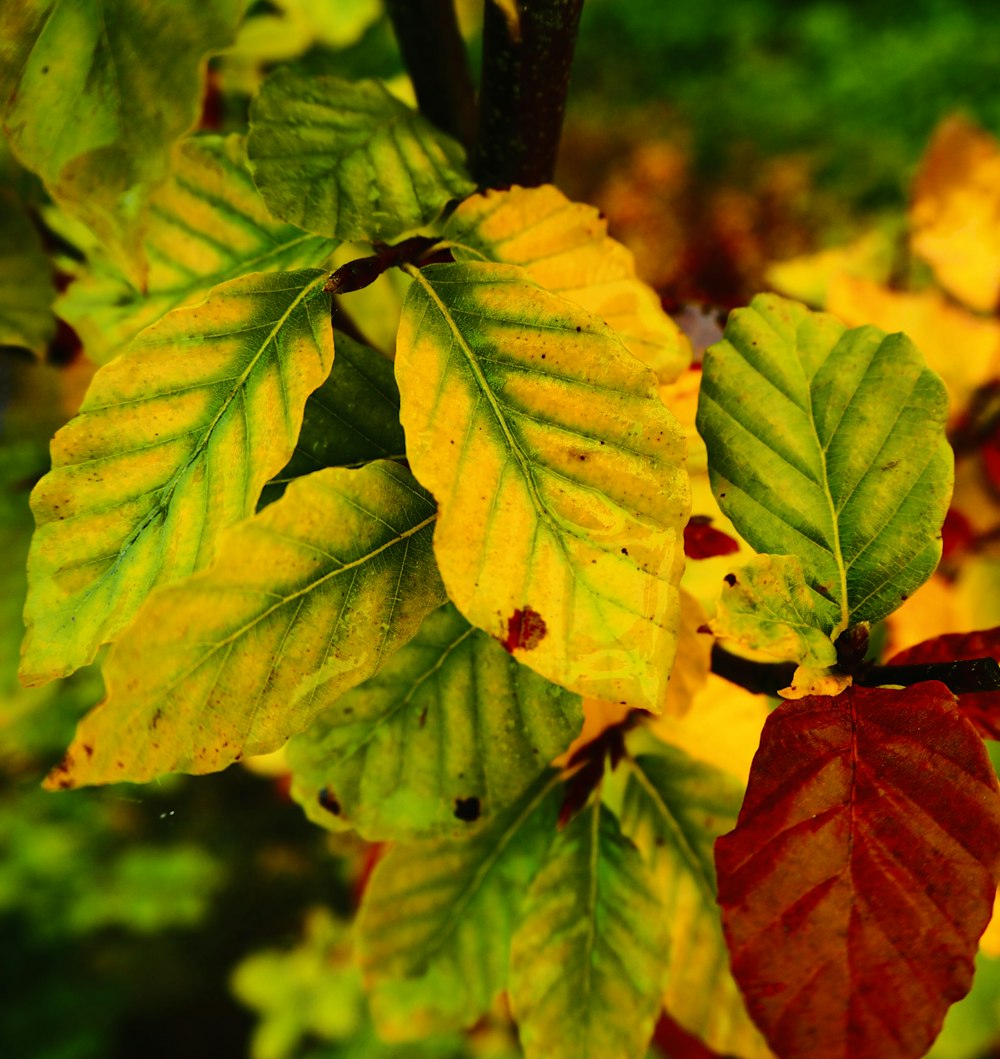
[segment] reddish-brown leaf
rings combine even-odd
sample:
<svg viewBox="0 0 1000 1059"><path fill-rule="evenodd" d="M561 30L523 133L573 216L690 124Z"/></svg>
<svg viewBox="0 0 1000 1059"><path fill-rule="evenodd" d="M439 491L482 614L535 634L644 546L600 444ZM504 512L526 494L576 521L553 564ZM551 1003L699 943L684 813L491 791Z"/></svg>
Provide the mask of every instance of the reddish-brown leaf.
<svg viewBox="0 0 1000 1059"><path fill-rule="evenodd" d="M812 697L781 705L766 722L736 829L716 842L719 900L734 972L752 1015L780 1059L915 1059L927 1052L949 1005L969 991L978 939L990 917L1000 866L1000 800L995 776L981 741L957 710L953 695L940 683L924 683L904 690L851 688L836 697Z"/></svg>
<svg viewBox="0 0 1000 1059"><path fill-rule="evenodd" d="M710 525L712 519L708 516L692 516L684 529L684 550L688 559L704 559L716 556L732 554L739 550L739 543L731 537Z"/></svg>
<svg viewBox="0 0 1000 1059"><path fill-rule="evenodd" d="M911 665L949 662L988 657L1000 659L1000 626L995 628L967 633L946 634L923 642L899 652L889 660L889 665ZM985 739L1000 740L1000 691L973 691L958 695L959 707L962 713L976 728Z"/></svg>

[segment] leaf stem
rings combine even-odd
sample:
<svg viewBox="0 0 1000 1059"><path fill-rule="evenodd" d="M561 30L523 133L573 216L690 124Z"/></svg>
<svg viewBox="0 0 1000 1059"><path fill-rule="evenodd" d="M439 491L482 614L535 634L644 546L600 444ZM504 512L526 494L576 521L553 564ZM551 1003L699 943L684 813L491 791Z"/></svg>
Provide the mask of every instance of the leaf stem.
<svg viewBox="0 0 1000 1059"><path fill-rule="evenodd" d="M453 0L386 0L386 6L401 53L413 85L421 113L441 130L457 139L467 150L471 149L475 120L475 93L464 42L460 33Z"/></svg>
<svg viewBox="0 0 1000 1059"><path fill-rule="evenodd" d="M520 0L518 25L512 25L497 3L486 0L484 13L482 71L477 134L473 162L473 175L480 187L537 186L553 179L578 26L584 0Z"/></svg>

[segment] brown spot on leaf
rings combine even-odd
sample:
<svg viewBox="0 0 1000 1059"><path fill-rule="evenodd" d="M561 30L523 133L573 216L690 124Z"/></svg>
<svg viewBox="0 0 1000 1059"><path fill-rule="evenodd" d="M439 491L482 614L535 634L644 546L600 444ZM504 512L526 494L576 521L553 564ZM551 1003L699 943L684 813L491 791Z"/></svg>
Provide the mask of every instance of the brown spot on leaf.
<svg viewBox="0 0 1000 1059"><path fill-rule="evenodd" d="M479 818L481 811L480 801L478 797L473 796L468 798L455 798L455 805L454 814L456 818L465 822L473 822Z"/></svg>
<svg viewBox="0 0 1000 1059"><path fill-rule="evenodd" d="M425 726L428 712L428 708L425 706L421 712L418 719L418 725L421 729Z"/></svg>
<svg viewBox="0 0 1000 1059"><path fill-rule="evenodd" d="M84 743L83 748L88 758L92 758L93 754L93 747Z"/></svg>
<svg viewBox="0 0 1000 1059"><path fill-rule="evenodd" d="M340 815L342 810L341 806L333 791L328 788L324 788L319 791L318 800L320 806L335 815Z"/></svg>
<svg viewBox="0 0 1000 1059"><path fill-rule="evenodd" d="M724 578L725 583L731 587L735 587L737 583L737 577L732 573L728 573Z"/></svg>
<svg viewBox="0 0 1000 1059"><path fill-rule="evenodd" d="M506 637L501 643L505 650L512 654L516 649L531 650L535 648L545 636L547 631L546 624L541 615L529 606L515 610L512 616L508 619Z"/></svg>

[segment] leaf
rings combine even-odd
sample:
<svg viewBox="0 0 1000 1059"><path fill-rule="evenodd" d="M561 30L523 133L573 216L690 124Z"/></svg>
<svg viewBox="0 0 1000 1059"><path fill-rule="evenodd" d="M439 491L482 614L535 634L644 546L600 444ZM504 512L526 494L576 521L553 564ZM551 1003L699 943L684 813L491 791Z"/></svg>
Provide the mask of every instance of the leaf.
<svg viewBox="0 0 1000 1059"><path fill-rule="evenodd" d="M89 357L103 364L124 351L135 335L176 307L190 305L206 297L215 285L255 272L269 272L323 266L338 243L271 220L246 167L243 137L200 136L185 140L176 150L170 179L152 195L144 244L149 266L144 286L139 290L106 256L96 255L57 303L57 313L79 333Z"/></svg>
<svg viewBox="0 0 1000 1059"><path fill-rule="evenodd" d="M434 568L430 538L435 517L432 501L401 466L381 460L356 471L328 469L292 482L284 497L254 517L232 527L221 541L214 566L152 596L104 664L108 697L81 722L67 757L46 781L50 789L126 780L140 782L168 772L215 772L246 755L268 753L305 728L347 690L371 676L391 654L413 636L428 613L444 601Z"/></svg>
<svg viewBox="0 0 1000 1059"><path fill-rule="evenodd" d="M394 98L378 80L349 81L330 75L306 76L283 67L266 80L252 106L248 149L255 180L268 207L276 217L311 231L346 239L389 239L434 219L449 200L469 194L475 187L464 172L462 148L415 112Z"/></svg>
<svg viewBox="0 0 1000 1059"><path fill-rule="evenodd" d="M209 564L221 530L252 513L264 483L285 464L295 444L307 395L327 376L334 355L329 296L322 291L325 273L302 272L250 276L221 285L200 305L174 311L135 340L128 353L102 368L95 376L78 416L57 433L52 443L52 469L35 488L31 498L37 526L29 560L29 592L21 674L27 686L64 675L93 660L98 648L123 630L153 586L171 582Z"/></svg>
<svg viewBox="0 0 1000 1059"><path fill-rule="evenodd" d="M914 292L894 290L860 278L841 276L831 281L827 309L849 326L869 323L888 331L904 331L917 345L932 370L940 374L948 389L953 413L964 408L976 388L997 376L1000 365L1000 320L979 316L956 304L938 290L930 288ZM955 357L955 349L962 349L961 357Z"/></svg>
<svg viewBox="0 0 1000 1059"><path fill-rule="evenodd" d="M373 1012L381 1032L399 1036L397 1005L401 996L409 1000L408 1018L419 1022L418 1032L473 1024L507 985L510 944L527 887L538 870L555 830L562 785L555 773L547 772L517 802L480 831L468 837L395 845L376 867L364 894L357 925L357 954L372 996Z"/></svg>
<svg viewBox="0 0 1000 1059"><path fill-rule="evenodd" d="M991 313L996 311L1000 288L1000 143L961 116L947 118L937 129L914 185L910 216L912 249L931 265L941 286L973 309Z"/></svg>
<svg viewBox="0 0 1000 1059"><path fill-rule="evenodd" d="M800 560L794 555L758 555L726 577L711 628L717 636L734 640L746 648L762 651L781 659L816 668L832 666L837 662L836 648L826 632L835 628L839 615L835 603L810 593L805 581Z"/></svg>
<svg viewBox="0 0 1000 1059"><path fill-rule="evenodd" d="M924 641L899 652L889 659L888 665L915 665L942 662L955 662L968 659L1000 657L1000 627L968 633L954 633L942 635ZM984 738L1000 740L1000 691L966 692L958 696L959 707L962 713L976 728Z"/></svg>
<svg viewBox="0 0 1000 1059"><path fill-rule="evenodd" d="M553 293L561 295L604 320L635 356L658 374L662 382L674 381L690 364L690 343L663 309L655 292L636 277L633 253L607 234L607 223L595 207L572 202L553 185L532 188L515 187L504 191L488 190L461 203L444 227L444 236L455 243L452 251L457 262L480 259L521 266L536 283Z"/></svg>
<svg viewBox="0 0 1000 1059"><path fill-rule="evenodd" d="M687 558L699 560L737 553L740 549L739 543L733 538L711 526L712 516L696 515L689 520L684 529L684 548Z"/></svg>
<svg viewBox="0 0 1000 1059"><path fill-rule="evenodd" d="M679 618L678 582L683 562L681 535L690 505L680 427L658 399L654 378L595 317L534 285L516 266L464 262L415 270L398 337L396 367L409 460L415 475L436 497L441 513L434 548L449 596L469 622L483 628L544 677L582 694L659 711L675 648Z"/></svg>
<svg viewBox="0 0 1000 1059"><path fill-rule="evenodd" d="M336 358L328 378L307 400L297 444L289 462L264 490L264 500L271 503L292 479L326 467L356 467L380 458L402 459L405 454L405 439L399 420L399 396L391 362L370 348L338 331L335 335Z"/></svg>
<svg viewBox="0 0 1000 1059"><path fill-rule="evenodd" d="M42 356L56 328L51 306L55 296L51 264L43 251L40 239L24 209L13 194L0 189L0 346L23 347Z"/></svg>
<svg viewBox="0 0 1000 1059"><path fill-rule="evenodd" d="M652 872L658 904L657 916L668 924L669 936L666 983L662 1001L669 1015L715 1050L747 1059L771 1054L747 1014L741 995L729 971L729 961L716 902L713 845L716 838L735 824L743 795L742 785L726 773L692 759L680 749L663 746L659 753L632 758L621 818L623 831L637 844Z"/></svg>
<svg viewBox="0 0 1000 1059"><path fill-rule="evenodd" d="M940 555L940 532L952 486L952 455L944 434L948 400L940 379L927 369L918 351L904 335L886 335L871 326L848 331L832 318L772 295L760 295L749 308L732 312L723 340L706 354L697 423L708 447L710 477L720 505L744 538L760 553L799 555L808 587L820 608L824 599L834 601L841 616L829 633L832 639L850 624L882 619L931 575Z"/></svg>
<svg viewBox="0 0 1000 1059"><path fill-rule="evenodd" d="M468 830L470 822L489 819L517 799L553 758L566 749L582 722L580 698L551 684L514 660L486 634L471 627L451 605L429 614L417 635L369 680L340 699L305 732L290 744L288 761L293 774L292 794L315 823L353 827L369 840L411 837L435 832Z"/></svg>
<svg viewBox="0 0 1000 1059"><path fill-rule="evenodd" d="M41 176L56 201L134 265L139 265L143 209L151 191L166 179L172 145L197 122L203 89L203 70L207 55L231 42L244 6L242 0L175 0L168 9L157 0L21 0L4 6L0 26L0 112L12 146L21 163Z"/></svg>
<svg viewBox="0 0 1000 1059"><path fill-rule="evenodd" d="M997 781L983 747L942 684L924 684L901 691L852 687L835 698L816 697L782 705L768 718L736 829L716 842L719 899L734 972L752 1015L778 1056L898 1059L923 1056L937 1033L948 1006L969 991L977 942L991 914L1000 862L1000 810Z"/></svg>
<svg viewBox="0 0 1000 1059"><path fill-rule="evenodd" d="M714 640L707 627L708 617L696 598L681 588L681 617L676 658L671 670L663 711L664 715L679 717L687 713L691 707L696 695L703 689L711 671L711 656Z"/></svg>
<svg viewBox="0 0 1000 1059"><path fill-rule="evenodd" d="M667 923L660 913L652 878L634 845L622 835L613 814L596 800L557 835L540 870L526 895L511 954L510 1001L526 1059L594 1059L611 1056L628 1059L644 1057L658 1012L667 956Z"/></svg>

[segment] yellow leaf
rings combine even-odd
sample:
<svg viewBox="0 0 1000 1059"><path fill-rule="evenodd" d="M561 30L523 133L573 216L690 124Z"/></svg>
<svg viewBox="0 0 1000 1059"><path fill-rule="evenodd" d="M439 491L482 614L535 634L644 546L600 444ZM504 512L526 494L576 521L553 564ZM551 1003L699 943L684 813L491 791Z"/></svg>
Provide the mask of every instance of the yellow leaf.
<svg viewBox="0 0 1000 1059"><path fill-rule="evenodd" d="M679 623L679 581L683 563L682 530L690 504L680 427L658 399L655 379L596 317L533 284L519 267L485 263L456 263L415 269L400 328L396 364L408 456L415 475L435 496L441 509L434 547L449 596L469 621L495 636L520 660L549 679L579 693L659 711L675 650Z"/></svg>
<svg viewBox="0 0 1000 1059"><path fill-rule="evenodd" d="M31 494L36 527L29 559L29 589L21 677L27 686L63 675L93 660L98 648L127 625L151 589L208 565L221 530L252 513L265 483L286 464L298 437L306 398L325 378L334 359L329 297L322 290L325 272L253 275L219 286L201 305L173 311L136 339L128 353L97 371L79 415L57 433L52 443L52 468Z"/></svg>
<svg viewBox="0 0 1000 1059"><path fill-rule="evenodd" d="M104 664L108 697L81 721L66 760L45 781L50 790L123 780L141 782L173 770L201 773L219 770L246 755L270 753L307 726L340 695L369 677L416 632L426 615L445 600L435 569L430 540L435 517L433 502L403 467L389 461L377 461L355 471L332 467L291 482L284 496L256 516L233 527L220 543L218 560L210 568L152 595Z"/></svg>
<svg viewBox="0 0 1000 1059"><path fill-rule="evenodd" d="M952 116L938 127L914 185L910 217L913 250L931 265L941 286L973 309L988 312L996 310L1000 291L1000 143L962 117Z"/></svg>
<svg viewBox="0 0 1000 1059"><path fill-rule="evenodd" d="M507 191L490 190L466 200L457 208L445 227L445 237L452 242L455 260L486 260L521 266L537 284L591 311L613 328L629 350L667 382L676 379L691 362L690 343L661 306L655 291L637 278L632 252L607 235L607 224L595 207L571 202L553 185L534 188L515 187Z"/></svg>
<svg viewBox="0 0 1000 1059"><path fill-rule="evenodd" d="M826 309L850 327L871 324L889 332L904 331L923 353L929 367L942 376L948 389L953 410L962 409L975 388L996 375L1000 369L1000 321L979 317L955 305L939 292L932 289L916 292L895 291L865 279L841 275L831 278Z"/></svg>
<svg viewBox="0 0 1000 1059"><path fill-rule="evenodd" d="M681 717L689 711L696 696L705 685L711 670L711 655L714 639L711 634L702 631L707 625L708 617L704 609L694 596L682 588L681 593L681 622L676 659L670 675L663 711L664 715Z"/></svg>

